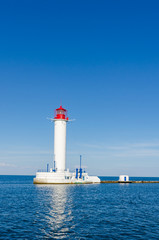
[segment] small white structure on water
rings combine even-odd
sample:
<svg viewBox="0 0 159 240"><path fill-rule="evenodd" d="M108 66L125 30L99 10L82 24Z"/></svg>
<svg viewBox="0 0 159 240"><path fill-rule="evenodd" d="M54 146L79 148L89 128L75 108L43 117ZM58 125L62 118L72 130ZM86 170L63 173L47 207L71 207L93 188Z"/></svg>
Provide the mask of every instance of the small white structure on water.
<svg viewBox="0 0 159 240"><path fill-rule="evenodd" d="M50 120L54 121L54 169L49 169L45 172L37 172L33 182L36 184L64 184L85 183L100 183L100 179L96 176L88 176L88 173L82 171L81 164L81 158L80 161L80 166L79 170L78 167L75 172L69 172L69 169L66 170L66 125L68 121L70 121L68 117L67 116L67 110L61 107L60 105L60 108L56 109L54 118Z"/></svg>
<svg viewBox="0 0 159 240"><path fill-rule="evenodd" d="M127 175L121 175L120 174L119 179L118 181L123 182L129 182L129 176Z"/></svg>

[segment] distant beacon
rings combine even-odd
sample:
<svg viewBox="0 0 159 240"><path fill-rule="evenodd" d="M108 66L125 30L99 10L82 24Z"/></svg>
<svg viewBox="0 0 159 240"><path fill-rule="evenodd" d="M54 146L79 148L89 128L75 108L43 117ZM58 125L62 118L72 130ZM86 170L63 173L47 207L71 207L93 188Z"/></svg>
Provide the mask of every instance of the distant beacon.
<svg viewBox="0 0 159 240"><path fill-rule="evenodd" d="M129 176L127 175L120 175L119 178L119 182L129 182Z"/></svg>
<svg viewBox="0 0 159 240"><path fill-rule="evenodd" d="M34 183L37 184L66 184L71 183L69 184L84 183L100 183L100 179L96 176L88 176L88 173L82 171L81 164L81 157L80 160L80 169L76 168L76 172L69 172L69 169L66 170L66 125L68 121L70 121L68 117L67 116L67 110L61 106L55 110L55 114L53 119L50 120L54 121L54 157L53 168L47 169L47 171L39 171L36 173L36 177L34 179Z"/></svg>

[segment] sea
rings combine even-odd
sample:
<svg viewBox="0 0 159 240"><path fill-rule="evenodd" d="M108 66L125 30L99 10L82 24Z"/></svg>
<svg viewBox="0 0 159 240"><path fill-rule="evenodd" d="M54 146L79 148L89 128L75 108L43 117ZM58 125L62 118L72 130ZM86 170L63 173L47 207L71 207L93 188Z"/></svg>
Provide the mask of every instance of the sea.
<svg viewBox="0 0 159 240"><path fill-rule="evenodd" d="M107 184L65 185L33 185L33 176L0 176L0 239L6 240L15 239L17 240L22 239L78 239L82 240L89 239L114 239L118 240L141 239L159 239L159 183L127 184ZM134 178L129 180L154 180L159 181L159 178ZM103 180L118 180L118 177L99 177Z"/></svg>

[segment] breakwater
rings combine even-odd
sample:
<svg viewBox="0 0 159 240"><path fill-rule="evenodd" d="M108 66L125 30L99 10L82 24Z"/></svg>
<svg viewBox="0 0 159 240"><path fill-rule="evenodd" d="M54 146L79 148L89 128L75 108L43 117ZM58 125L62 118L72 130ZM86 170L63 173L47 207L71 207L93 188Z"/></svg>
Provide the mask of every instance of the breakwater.
<svg viewBox="0 0 159 240"><path fill-rule="evenodd" d="M124 182L120 181L107 180L103 180L103 181L100 182L103 183L126 183L124 184L129 183L159 183L159 181L147 181L143 180L139 181L122 181Z"/></svg>

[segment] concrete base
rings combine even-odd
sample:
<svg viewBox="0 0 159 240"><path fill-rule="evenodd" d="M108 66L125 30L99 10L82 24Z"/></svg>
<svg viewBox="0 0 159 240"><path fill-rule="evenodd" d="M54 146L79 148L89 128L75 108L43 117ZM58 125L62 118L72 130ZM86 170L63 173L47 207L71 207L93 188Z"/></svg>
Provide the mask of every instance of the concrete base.
<svg viewBox="0 0 159 240"><path fill-rule="evenodd" d="M38 172L37 171L36 176L33 181L34 184L83 184L90 183L88 184L96 183L100 183L100 179L96 176L88 176L88 173L82 173L82 177L80 178L76 178L76 174L68 171L64 171L62 172L58 171L56 172Z"/></svg>

